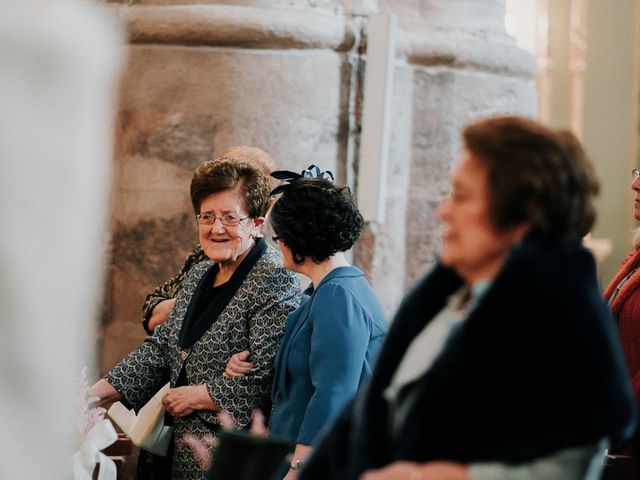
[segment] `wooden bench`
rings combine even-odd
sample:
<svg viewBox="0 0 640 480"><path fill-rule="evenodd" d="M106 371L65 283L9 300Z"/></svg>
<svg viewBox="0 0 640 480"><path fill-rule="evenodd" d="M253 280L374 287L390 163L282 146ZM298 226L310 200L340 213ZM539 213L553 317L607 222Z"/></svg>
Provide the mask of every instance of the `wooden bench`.
<svg viewBox="0 0 640 480"><path fill-rule="evenodd" d="M131 441L124 433L119 433L118 438L112 445L102 450L103 453L111 458L114 462L118 471L118 478L120 478L121 469L127 458L132 454L133 446ZM93 475L93 479L97 480L99 471L99 465L97 465Z"/></svg>

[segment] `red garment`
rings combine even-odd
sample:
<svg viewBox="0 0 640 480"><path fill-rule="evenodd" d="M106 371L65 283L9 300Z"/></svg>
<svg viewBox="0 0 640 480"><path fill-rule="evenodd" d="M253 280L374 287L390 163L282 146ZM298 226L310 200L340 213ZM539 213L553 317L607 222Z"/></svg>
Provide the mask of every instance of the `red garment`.
<svg viewBox="0 0 640 480"><path fill-rule="evenodd" d="M611 309L616 319L622 346L631 378L634 392L636 399L640 405L640 269L637 269L621 288L611 304ZM607 301L611 298L618 284L630 273L632 269L640 264L640 248L637 248L623 261L619 270L605 290L604 294ZM636 451L640 451L640 444L634 446ZM630 453L628 445L624 453Z"/></svg>

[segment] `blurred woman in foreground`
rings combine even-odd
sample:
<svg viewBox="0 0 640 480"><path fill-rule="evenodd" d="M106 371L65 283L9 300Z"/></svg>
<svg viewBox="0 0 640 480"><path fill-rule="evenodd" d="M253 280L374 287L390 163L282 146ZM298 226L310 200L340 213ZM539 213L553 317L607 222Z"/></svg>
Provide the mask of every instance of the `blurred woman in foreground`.
<svg viewBox="0 0 640 480"><path fill-rule="evenodd" d="M598 479L603 446L629 435L635 420L633 397L613 323L598 288L593 256L581 246L581 237L589 231L595 219L593 200L598 188L593 168L576 139L568 132L554 132L527 118L497 117L473 123L464 129L464 151L452 174L452 191L437 210L443 224L441 261L407 296L396 315L369 385L342 414L318 446L299 475L299 479L424 480L543 478L549 480Z"/></svg>

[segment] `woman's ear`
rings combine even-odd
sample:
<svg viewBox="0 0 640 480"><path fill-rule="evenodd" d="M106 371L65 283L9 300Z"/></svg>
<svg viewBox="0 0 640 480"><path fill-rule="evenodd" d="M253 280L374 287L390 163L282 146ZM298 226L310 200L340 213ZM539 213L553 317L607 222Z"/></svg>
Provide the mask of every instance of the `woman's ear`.
<svg viewBox="0 0 640 480"><path fill-rule="evenodd" d="M264 217L258 217L253 219L253 224L251 230L252 230L251 235L253 238L260 236L260 227L265 224L264 223Z"/></svg>
<svg viewBox="0 0 640 480"><path fill-rule="evenodd" d="M263 217L259 217L252 219L251 229L250 234L249 234L251 238L255 238L259 236L261 236L260 230L261 226L265 223L265 218Z"/></svg>

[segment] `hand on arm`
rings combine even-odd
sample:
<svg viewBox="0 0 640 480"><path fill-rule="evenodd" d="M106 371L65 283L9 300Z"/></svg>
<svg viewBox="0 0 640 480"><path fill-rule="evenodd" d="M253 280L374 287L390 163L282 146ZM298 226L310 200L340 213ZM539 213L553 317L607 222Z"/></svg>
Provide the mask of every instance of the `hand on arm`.
<svg viewBox="0 0 640 480"><path fill-rule="evenodd" d="M192 267L208 258L198 243L195 248L188 254L180 271L174 276L156 288L150 293L146 297L143 307L143 324L145 331L149 334L153 333L154 328L166 321L170 312L173 307L173 303L169 309L167 303L161 310L155 311L157 306L167 300L174 300L186 276ZM154 321L153 325L151 325L151 318L156 313L160 315Z"/></svg>
<svg viewBox="0 0 640 480"><path fill-rule="evenodd" d="M199 385L195 385L179 387L171 389L163 396L162 401L164 407L170 414L176 417L181 417L189 415L195 410L218 410L218 407L209 395L206 385L203 384Z"/></svg>
<svg viewBox="0 0 640 480"><path fill-rule="evenodd" d="M224 371L223 376L226 377L239 377L243 376L252 371L254 367L253 364L247 361L250 353L249 351L242 351L231 356Z"/></svg>
<svg viewBox="0 0 640 480"><path fill-rule="evenodd" d="M423 463L419 463L404 461L398 461L377 470L369 470L360 476L360 480L465 480L469 479L468 466L452 462L438 461Z"/></svg>
<svg viewBox="0 0 640 480"><path fill-rule="evenodd" d="M605 438L597 443L590 445L570 448L558 451L545 457L540 457L524 463L513 465L496 462L490 463L474 463L466 465L443 461L437 461L420 464L412 462L395 462L381 469L368 471L361 476L359 480L392 480L396 479L429 480L454 480L487 479L517 480L528 479L563 480L569 478L592 478L594 469L599 470L598 464L608 443Z"/></svg>
<svg viewBox="0 0 640 480"><path fill-rule="evenodd" d="M213 378L208 388L211 397L221 410L233 411L236 422L240 427L246 426L250 420L251 409L260 406L265 394L270 388L273 371L274 358L281 338L286 316L293 308L297 302L294 297L289 301L282 301L275 303L268 302L248 319L249 327L249 335L247 349L250 353L252 368L249 375L244 374L232 377L223 374ZM204 419L210 421L215 421L214 417L209 420L205 414Z"/></svg>
<svg viewBox="0 0 640 480"><path fill-rule="evenodd" d="M148 328L150 331L154 331L156 327L166 321L175 304L176 298L173 298L162 301L156 305L152 311L151 315L148 322Z"/></svg>

